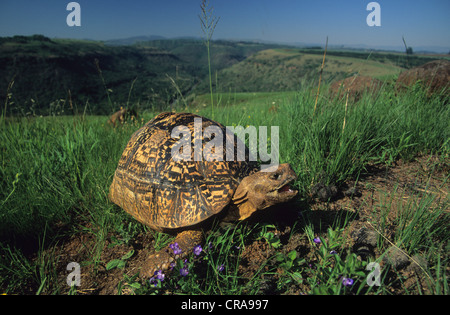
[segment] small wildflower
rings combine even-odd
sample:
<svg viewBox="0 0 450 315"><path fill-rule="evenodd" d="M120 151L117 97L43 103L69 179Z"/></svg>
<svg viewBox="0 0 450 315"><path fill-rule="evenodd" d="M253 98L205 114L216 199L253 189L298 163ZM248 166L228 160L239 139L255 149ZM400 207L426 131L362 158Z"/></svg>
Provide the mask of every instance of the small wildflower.
<svg viewBox="0 0 450 315"><path fill-rule="evenodd" d="M201 253L203 249L202 249L201 245L198 245L194 247L194 254L197 256L199 256Z"/></svg>
<svg viewBox="0 0 450 315"><path fill-rule="evenodd" d="M335 255L338 253L334 250L331 250L330 253L331 255Z"/></svg>
<svg viewBox="0 0 450 315"><path fill-rule="evenodd" d="M184 277L188 275L189 273L189 271L188 266L184 266L184 267L180 269L180 275Z"/></svg>
<svg viewBox="0 0 450 315"><path fill-rule="evenodd" d="M317 237L313 239L313 242L316 244L320 244L322 242L320 238L318 237Z"/></svg>
<svg viewBox="0 0 450 315"><path fill-rule="evenodd" d="M342 277L342 284L345 286L349 287L353 285L354 281L353 279L344 277L343 279Z"/></svg>
<svg viewBox="0 0 450 315"><path fill-rule="evenodd" d="M166 274L162 273L162 270L157 270L159 271L155 271L154 275L155 275L157 280L164 281L165 275Z"/></svg>
<svg viewBox="0 0 450 315"><path fill-rule="evenodd" d="M220 264L222 265L218 266L217 270L219 271L217 272L222 272L224 269L224 264Z"/></svg>
<svg viewBox="0 0 450 315"><path fill-rule="evenodd" d="M183 252L182 251L179 246L177 242L174 243L169 245L169 249L170 247L173 251L174 256L175 255L179 255Z"/></svg>
<svg viewBox="0 0 450 315"><path fill-rule="evenodd" d="M155 288L158 284L158 280L155 278L153 277L150 279L149 280L150 285L153 285Z"/></svg>

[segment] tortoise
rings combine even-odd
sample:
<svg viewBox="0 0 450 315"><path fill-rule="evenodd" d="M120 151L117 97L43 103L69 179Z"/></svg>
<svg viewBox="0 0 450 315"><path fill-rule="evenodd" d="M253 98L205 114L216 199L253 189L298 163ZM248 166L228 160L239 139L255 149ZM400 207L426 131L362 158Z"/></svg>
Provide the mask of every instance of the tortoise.
<svg viewBox="0 0 450 315"><path fill-rule="evenodd" d="M286 202L294 198L298 192L289 186L298 178L289 164L281 164L272 172L259 170L257 163L253 161L247 147L241 143L245 150L245 160L240 161L237 151L239 139L222 125L207 118L189 113L164 112L155 117L134 133L128 143L119 161L110 189L109 196L110 200L122 208L140 222L154 230L176 235L174 242L163 250L149 256L144 263L140 272L141 277L152 277L157 270L166 270L174 259L190 252L202 242L204 230L212 225L206 223L213 217L228 222L246 219L253 213L279 203ZM199 144L203 151L203 159L194 159L195 150L188 151L182 160L171 152L185 153L183 149L175 147L180 143L180 134L176 135L177 127L186 132L186 143L193 145ZM224 146L217 146L207 151L207 144L216 138L221 131ZM169 247L177 242L182 254L175 257ZM226 152L228 143L234 144L234 155L230 157ZM206 128L211 126L216 129L209 137L204 133ZM201 125L195 125L196 120L201 119Z"/></svg>

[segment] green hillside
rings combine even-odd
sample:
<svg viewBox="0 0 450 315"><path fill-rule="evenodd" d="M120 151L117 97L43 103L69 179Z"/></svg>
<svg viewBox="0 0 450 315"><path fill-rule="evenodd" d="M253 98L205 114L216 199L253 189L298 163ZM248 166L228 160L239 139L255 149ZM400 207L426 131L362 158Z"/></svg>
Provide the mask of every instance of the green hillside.
<svg viewBox="0 0 450 315"><path fill-rule="evenodd" d="M257 91L278 91L297 90L304 81L318 80L318 74L323 60L323 56L315 53L308 53L294 49L268 49L255 54L241 62L219 72L218 77L219 90L224 91L252 92ZM338 79L342 79L357 73L361 75L366 75L381 78L391 77L400 73L403 69L390 60L383 62L352 57L328 55L323 73L323 79L327 82Z"/></svg>
<svg viewBox="0 0 450 315"><path fill-rule="evenodd" d="M207 52L204 44L201 40L189 39L169 39L167 40L156 40L138 43L136 46L153 47L172 53L188 64L193 75L203 77L208 74L207 59ZM263 50L282 47L283 46L248 42L236 42L219 40L213 42L211 52L211 60L212 68L217 71L231 66L244 60L254 54Z"/></svg>
<svg viewBox="0 0 450 315"><path fill-rule="evenodd" d="M0 96L8 115L24 116L73 114L85 112L89 114L110 114L121 106L134 107L139 111L164 109L188 102L198 95L209 93L208 65L206 48L202 40L186 39L153 40L129 45L109 45L103 42L72 40L50 39L40 35L28 36L19 36L0 38ZM296 91L305 83L314 83L318 78L323 56L322 49L299 49L278 45L247 42L213 41L211 47L211 55L213 91L219 93ZM327 55L323 76L324 83L350 76L357 73L383 79L394 77L404 69L427 62L431 58L391 53L358 51L330 50Z"/></svg>
<svg viewBox="0 0 450 315"><path fill-rule="evenodd" d="M182 94L186 95L208 74L206 50L202 41L181 39L173 40L157 40L129 45L115 46L93 41L67 40L53 40L40 35L29 36L19 36L0 38L0 99L5 100L9 94L8 114L17 115L38 115L69 114L87 109L88 113L99 114L110 113L121 106L132 104L141 110L165 108ZM260 44L217 41L213 43L212 66L216 71L236 64L256 52L276 46Z"/></svg>
<svg viewBox="0 0 450 315"><path fill-rule="evenodd" d="M147 107L153 107L172 99L176 93L167 75L177 79L177 86L184 92L195 83L195 79L183 69L184 62L172 54L152 47L107 46L99 42L66 40L51 40L42 36L25 37L17 36L0 40L0 99L4 100L9 92L10 99L9 114L20 115L32 114L41 115L59 114L65 108L64 114L71 114L70 101L74 110L83 111L86 106L90 113L109 113L128 102ZM7 88L11 83L13 88Z"/></svg>

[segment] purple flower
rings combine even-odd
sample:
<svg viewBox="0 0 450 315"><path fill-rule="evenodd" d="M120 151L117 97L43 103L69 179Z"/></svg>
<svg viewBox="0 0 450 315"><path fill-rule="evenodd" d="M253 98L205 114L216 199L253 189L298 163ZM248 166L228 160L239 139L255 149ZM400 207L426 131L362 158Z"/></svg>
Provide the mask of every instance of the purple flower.
<svg viewBox="0 0 450 315"><path fill-rule="evenodd" d="M163 281L165 277L165 274L161 272L163 271L161 270L157 270L159 271L155 271L154 275L155 275L157 280Z"/></svg>
<svg viewBox="0 0 450 315"><path fill-rule="evenodd" d="M353 279L344 277L342 279L342 284L345 286L349 287L353 285L354 281Z"/></svg>
<svg viewBox="0 0 450 315"><path fill-rule="evenodd" d="M169 248L173 250L173 254L175 255L179 255L183 252L182 251L179 246L177 242L174 243L169 245Z"/></svg>
<svg viewBox="0 0 450 315"><path fill-rule="evenodd" d="M217 267L218 272L222 272L224 269L224 264L221 264L221 265Z"/></svg>
<svg viewBox="0 0 450 315"><path fill-rule="evenodd" d="M153 277L150 279L149 280L150 285L153 285L155 288L158 284L158 280L155 278Z"/></svg>
<svg viewBox="0 0 450 315"><path fill-rule="evenodd" d="M180 275L184 277L188 275L189 273L189 271L188 266L184 266L184 267L180 269Z"/></svg>
<svg viewBox="0 0 450 315"><path fill-rule="evenodd" d="M320 244L322 242L320 238L318 237L317 237L313 239L313 242L316 244Z"/></svg>
<svg viewBox="0 0 450 315"><path fill-rule="evenodd" d="M334 250L331 250L330 253L332 255L334 255L338 253Z"/></svg>
<svg viewBox="0 0 450 315"><path fill-rule="evenodd" d="M194 254L197 256L199 256L201 253L203 249L202 249L201 245L198 245L194 247Z"/></svg>

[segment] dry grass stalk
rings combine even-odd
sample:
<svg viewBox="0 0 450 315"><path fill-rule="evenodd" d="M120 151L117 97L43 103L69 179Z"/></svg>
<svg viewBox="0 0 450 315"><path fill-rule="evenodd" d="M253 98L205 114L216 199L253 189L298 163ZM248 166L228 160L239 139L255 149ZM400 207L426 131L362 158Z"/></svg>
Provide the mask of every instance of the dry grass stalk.
<svg viewBox="0 0 450 315"><path fill-rule="evenodd" d="M326 57L328 42L328 36L327 36L325 49L324 53L323 60L321 67L319 79L318 88L315 101L314 110L314 116L317 108L318 98L319 96L321 83L324 66Z"/></svg>
<svg viewBox="0 0 450 315"><path fill-rule="evenodd" d="M348 106L349 93L349 89L348 88L346 99L345 108L344 117L343 124L342 133L344 132L346 123L346 118Z"/></svg>

